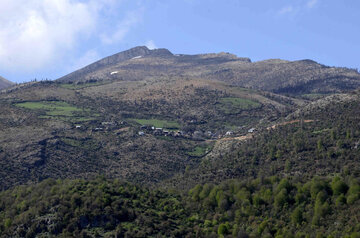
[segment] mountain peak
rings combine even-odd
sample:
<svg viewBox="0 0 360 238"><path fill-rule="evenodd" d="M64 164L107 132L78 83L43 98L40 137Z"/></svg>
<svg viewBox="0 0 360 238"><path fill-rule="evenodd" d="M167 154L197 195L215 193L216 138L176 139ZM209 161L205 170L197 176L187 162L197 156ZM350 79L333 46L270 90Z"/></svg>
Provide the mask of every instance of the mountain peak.
<svg viewBox="0 0 360 238"><path fill-rule="evenodd" d="M115 54L104 58L83 68L78 70L63 77L58 80L66 81L71 80L75 78L80 77L85 74L87 74L105 67L111 66L131 59L139 58L148 56L157 57L170 57L174 55L168 50L163 48L155 49L151 50L145 46L139 46L132 48Z"/></svg>

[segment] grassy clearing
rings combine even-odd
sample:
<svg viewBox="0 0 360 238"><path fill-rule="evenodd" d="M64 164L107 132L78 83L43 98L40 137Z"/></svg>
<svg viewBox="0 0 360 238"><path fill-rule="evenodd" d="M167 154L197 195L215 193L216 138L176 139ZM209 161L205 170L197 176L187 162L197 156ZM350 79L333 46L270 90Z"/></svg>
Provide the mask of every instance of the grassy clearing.
<svg viewBox="0 0 360 238"><path fill-rule="evenodd" d="M221 104L230 105L233 107L244 109L250 109L257 108L261 106L261 104L255 101L249 99L230 97L226 98L221 98L220 101Z"/></svg>
<svg viewBox="0 0 360 238"><path fill-rule="evenodd" d="M61 84L60 83L60 87L68 89L76 90L77 89L82 89L88 87L92 87L101 85L105 84L102 82L96 82L92 83L76 84L72 83L72 84L67 83Z"/></svg>
<svg viewBox="0 0 360 238"><path fill-rule="evenodd" d="M301 97L305 99L312 100L314 100L322 98L328 96L328 94L321 94L314 93L310 94L302 94Z"/></svg>
<svg viewBox="0 0 360 238"><path fill-rule="evenodd" d="M219 109L228 114L238 113L242 111L243 110L248 110L255 109L261 107L261 104L258 102L249 99L230 97L226 97L228 98L221 98L219 103L218 106Z"/></svg>
<svg viewBox="0 0 360 238"><path fill-rule="evenodd" d="M174 121L161 120L155 119L132 119L136 122L142 125L149 125L153 126L157 128L175 129L179 129L180 128L180 124Z"/></svg>
<svg viewBox="0 0 360 238"><path fill-rule="evenodd" d="M332 129L328 128L325 128L325 129L314 131L313 130L313 134L322 134L323 133L328 132Z"/></svg>
<svg viewBox="0 0 360 238"><path fill-rule="evenodd" d="M14 104L18 107L24 108L32 110L38 110L42 112L39 118L50 119L57 119L76 122L87 121L95 119L93 116L98 116L95 114L91 115L91 111L88 109L82 109L64 102L60 101L41 101L39 102L26 102Z"/></svg>
<svg viewBox="0 0 360 238"><path fill-rule="evenodd" d="M72 147L76 147L88 150L97 150L99 147L94 141L90 140L83 141L69 138L62 138L61 140L66 144L72 146Z"/></svg>
<svg viewBox="0 0 360 238"><path fill-rule="evenodd" d="M212 146L210 145L204 145L200 146L196 146L192 151L188 151L187 154L188 155L194 157L201 157L207 154L212 148Z"/></svg>

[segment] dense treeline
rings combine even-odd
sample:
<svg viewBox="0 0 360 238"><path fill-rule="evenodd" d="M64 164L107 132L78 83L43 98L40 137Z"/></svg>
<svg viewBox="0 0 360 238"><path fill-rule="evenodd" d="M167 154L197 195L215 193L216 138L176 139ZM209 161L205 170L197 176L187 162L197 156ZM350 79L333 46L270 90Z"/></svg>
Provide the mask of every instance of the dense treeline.
<svg viewBox="0 0 360 238"><path fill-rule="evenodd" d="M186 193L155 190L140 187L127 183L101 178L89 181L81 180L46 180L36 185L20 186L0 193L0 231L1 237L120 237L314 237L360 237L360 225L358 225L360 217L360 181L350 176L339 176L324 178L316 177L309 181L302 181L292 177L285 178L273 177L246 181L230 180L217 185L210 184L198 185Z"/></svg>

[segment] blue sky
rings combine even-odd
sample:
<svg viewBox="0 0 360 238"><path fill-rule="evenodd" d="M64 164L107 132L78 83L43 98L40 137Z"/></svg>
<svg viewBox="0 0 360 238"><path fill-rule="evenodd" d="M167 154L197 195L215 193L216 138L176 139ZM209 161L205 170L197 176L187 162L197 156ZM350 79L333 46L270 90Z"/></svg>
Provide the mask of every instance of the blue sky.
<svg viewBox="0 0 360 238"><path fill-rule="evenodd" d="M0 0L0 75L13 81L20 82L43 78L55 79L106 56L140 45L146 45L151 48L167 48L174 53L192 54L218 52L230 52L242 57L248 57L255 61L272 58L278 58L291 60L311 59L327 65L360 68L360 22L358 14L360 10L360 1L356 0L229 0L223 1L211 0L7 0Z"/></svg>

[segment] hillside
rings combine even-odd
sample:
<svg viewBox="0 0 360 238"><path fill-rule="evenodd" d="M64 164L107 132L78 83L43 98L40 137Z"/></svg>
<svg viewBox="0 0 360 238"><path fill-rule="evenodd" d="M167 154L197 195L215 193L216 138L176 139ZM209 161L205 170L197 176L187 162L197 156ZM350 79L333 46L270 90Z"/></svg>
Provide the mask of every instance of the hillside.
<svg viewBox="0 0 360 238"><path fill-rule="evenodd" d="M271 60L253 63L248 59L226 53L194 55L174 55L166 49L150 50L145 47L137 47L101 60L82 69L55 81L34 82L18 85L0 94L0 161L2 168L0 172L0 188L5 189L15 185L35 182L48 178L92 178L102 173L111 178L117 178L154 185L165 180L176 181L186 175L187 186L219 178L224 179L235 177L257 176L264 168L265 174L270 176L283 167L287 158L276 161L259 158L274 150L274 145L285 144L283 138L292 138L301 132L292 131L293 124L285 135L278 131L270 132L264 129L282 121L301 119L303 114L298 112L328 99L316 100L316 97L293 97L272 93L283 86L270 87L269 83L281 74L298 75L297 87L308 80L307 74L329 75L331 71L338 76L328 79L339 86L332 91L342 91L342 73L357 80L358 74L351 70L326 67L311 61L290 62L279 60ZM232 71L242 72L243 82L237 76L219 77L215 71L232 65ZM339 169L325 164L325 159L319 165L321 174L331 171L338 173ZM266 92L247 84L247 88L237 86L245 84L246 75L255 79L247 81L258 88L267 88ZM325 89L319 84L312 84L315 91ZM284 85L280 77L271 85ZM266 73L271 80L260 83ZM284 145L284 155L292 149ZM249 155L255 158L251 163L246 162ZM335 121L330 128L335 128L340 121ZM305 125L311 126L319 122L314 118L314 122ZM240 161L233 166L236 156ZM295 167L293 173L303 167ZM270 135L272 143L266 142ZM292 151L293 155L302 151ZM229 171L223 167L233 167ZM195 173L194 178L187 173ZM255 135L260 135L250 140Z"/></svg>
<svg viewBox="0 0 360 238"><path fill-rule="evenodd" d="M0 90L11 86L12 84L13 86L13 83L6 79L0 76Z"/></svg>
<svg viewBox="0 0 360 238"><path fill-rule="evenodd" d="M110 56L63 77L58 80L64 82L71 82L98 81L116 79L120 80L124 79L134 81L152 78L181 76L186 78L221 81L231 85L284 94L300 96L301 95L310 96L307 94L325 94L353 90L359 87L360 83L360 74L355 70L345 68L331 67L322 65L310 60L288 61L275 59L256 62L252 62L247 58L240 58L232 54L227 53L190 55L173 54L166 49L160 49L150 50L145 47L135 47L135 48Z"/></svg>
<svg viewBox="0 0 360 238"><path fill-rule="evenodd" d="M0 237L359 237L360 167L360 101L359 74L354 70L324 66L309 60L296 61L272 60L256 62L227 53L192 55L175 55L165 49L150 50L145 47L137 47L103 59L57 80L25 83L0 91Z"/></svg>
<svg viewBox="0 0 360 238"><path fill-rule="evenodd" d="M351 174L355 177L360 176L359 156L360 128L358 123L360 108L360 92L354 92L350 94L336 94L313 102L267 127L259 127L257 132L242 140L233 139L229 140L219 140L214 146L213 151L204 157L199 167L178 176L167 182L168 184L183 188L188 188L196 184L210 181L215 182L235 178L245 179L252 177L279 175L285 176L292 176L311 179L315 176L326 176L340 173Z"/></svg>
<svg viewBox="0 0 360 238"><path fill-rule="evenodd" d="M215 141L219 138L242 134L259 124L265 124L291 112L305 102L295 99L233 86L220 82L180 78L165 78L147 79L134 81L120 80L110 80L98 82L74 84L47 81L22 85L0 95L0 161L2 168L0 172L1 180L0 185L2 189L17 184L41 180L45 178L89 178L100 174L145 183L156 183L170 177L174 174L200 163L200 158L210 151Z"/></svg>

